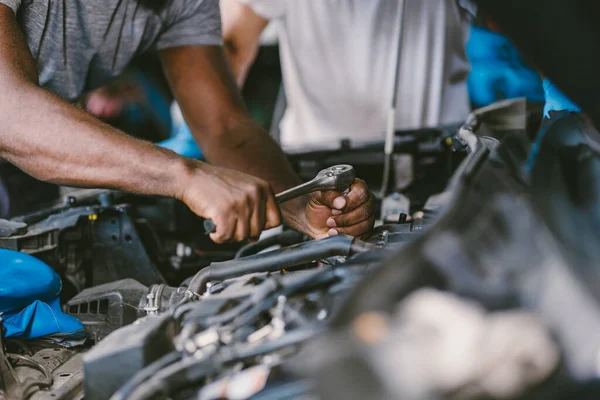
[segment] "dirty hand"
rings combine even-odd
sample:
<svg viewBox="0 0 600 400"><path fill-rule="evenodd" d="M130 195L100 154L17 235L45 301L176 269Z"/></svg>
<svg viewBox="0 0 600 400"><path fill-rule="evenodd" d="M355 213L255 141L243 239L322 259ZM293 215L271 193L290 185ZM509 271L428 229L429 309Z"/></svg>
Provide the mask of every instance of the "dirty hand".
<svg viewBox="0 0 600 400"><path fill-rule="evenodd" d="M374 225L375 219L374 212L375 204L374 197L363 180L356 179L346 195L336 191L315 192L298 200L295 204L282 207L285 216L292 227L315 238L323 238L339 234L344 234L354 236L361 236L370 232ZM294 216L291 207L298 209Z"/></svg>
<svg viewBox="0 0 600 400"><path fill-rule="evenodd" d="M202 217L214 221L217 230L209 236L215 243L222 243L232 241L240 241L253 238L258 238L263 230L281 225L281 217L270 184L263 180L237 171L213 166L203 163L198 163L197 167L192 169L181 199L193 212Z"/></svg>

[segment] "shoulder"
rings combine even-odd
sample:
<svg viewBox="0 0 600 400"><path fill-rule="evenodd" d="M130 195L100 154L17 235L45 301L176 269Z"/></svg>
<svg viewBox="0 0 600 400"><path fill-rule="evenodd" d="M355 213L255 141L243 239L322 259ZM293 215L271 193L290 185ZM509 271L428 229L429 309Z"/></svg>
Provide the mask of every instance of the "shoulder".
<svg viewBox="0 0 600 400"><path fill-rule="evenodd" d="M163 27L162 32L156 43L158 50L174 47L200 45L222 45L221 22L219 0L163 0L168 4L161 12L161 16ZM157 1L155 0L144 0L147 1Z"/></svg>
<svg viewBox="0 0 600 400"><path fill-rule="evenodd" d="M0 4L3 4L7 6L12 9L15 14L17 13L18 9L21 4L21 0L0 0Z"/></svg>

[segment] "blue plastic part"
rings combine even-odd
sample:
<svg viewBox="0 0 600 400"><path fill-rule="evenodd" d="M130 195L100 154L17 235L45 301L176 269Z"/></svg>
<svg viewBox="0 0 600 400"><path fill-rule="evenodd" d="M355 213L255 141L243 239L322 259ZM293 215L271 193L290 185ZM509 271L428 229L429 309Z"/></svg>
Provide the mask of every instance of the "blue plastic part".
<svg viewBox="0 0 600 400"><path fill-rule="evenodd" d="M160 146L169 149L185 157L196 159L203 159L203 154L202 152L196 143L188 126L185 123L180 126L174 127L172 137L157 144Z"/></svg>
<svg viewBox="0 0 600 400"><path fill-rule="evenodd" d="M544 118L550 118L549 111L566 111L579 113L582 109L574 103L555 86L549 79L544 79L543 86L544 90L546 99L544 110Z"/></svg>
<svg viewBox="0 0 600 400"><path fill-rule="evenodd" d="M5 337L16 337L28 339L51 335L65 339L80 339L86 336L82 323L75 318L62 312L60 305L59 297L62 286L59 276L46 264L36 258L26 254L10 250L0 249L0 310L5 330Z"/></svg>
<svg viewBox="0 0 600 400"><path fill-rule="evenodd" d="M549 79L545 79L543 85L545 96L544 116L545 122L536 139L532 146L528 159L525 165L525 172L530 173L535 165L535 161L539 152L546 133L549 127L552 123L550 113L551 111L558 112L572 112L577 113L581 112L581 108L574 103L555 86ZM573 137L565 137L564 140L565 140L564 144L571 145L575 145L582 140L581 138Z"/></svg>
<svg viewBox="0 0 600 400"><path fill-rule="evenodd" d="M0 312L4 313L23 308L36 300L49 301L55 298L60 294L61 288L61 281L57 274L48 266L40 260L32 256L22 253L5 249L0 249Z"/></svg>
<svg viewBox="0 0 600 400"><path fill-rule="evenodd" d="M522 57L520 53L507 38L502 35L478 26L472 26L469 40L467 44L467 54L472 66L471 72L467 80L471 102L478 107L486 106L500 100L522 97L535 102L544 102L544 93L541 80L536 71L529 67Z"/></svg>

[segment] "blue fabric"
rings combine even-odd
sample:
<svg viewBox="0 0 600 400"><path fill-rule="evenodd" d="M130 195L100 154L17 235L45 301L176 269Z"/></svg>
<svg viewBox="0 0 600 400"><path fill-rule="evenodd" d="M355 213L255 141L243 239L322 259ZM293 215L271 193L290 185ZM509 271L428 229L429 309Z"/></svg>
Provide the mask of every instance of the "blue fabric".
<svg viewBox="0 0 600 400"><path fill-rule="evenodd" d="M581 108L574 103L555 86L549 79L544 79L543 86L546 100L544 110L544 118L550 118L549 111L568 111L577 113L581 112Z"/></svg>
<svg viewBox="0 0 600 400"><path fill-rule="evenodd" d="M37 338L50 335L61 336L65 338L81 339L85 336L83 325L75 318L62 312L60 305L59 297L62 286L59 276L46 264L32 256L11 250L0 249L0 308L6 337L17 337L25 339Z"/></svg>
<svg viewBox="0 0 600 400"><path fill-rule="evenodd" d="M535 161L539 152L546 133L548 129L554 121L548 121L551 120L550 112L572 112L577 113L581 112L581 108L574 103L555 86L549 79L545 79L543 85L545 96L544 117L545 121L532 147L527 161L525 165L525 169L527 173L531 172L535 164ZM582 141L582 138L576 137L566 137L563 144L574 145Z"/></svg>
<svg viewBox="0 0 600 400"><path fill-rule="evenodd" d="M169 149L180 155L190 158L199 159L203 159L203 155L200 149L196 143L188 126L185 123L180 126L173 127L173 133L172 137L164 141L158 143L159 146Z"/></svg>
<svg viewBox="0 0 600 400"><path fill-rule="evenodd" d="M536 102L544 102L544 94L541 80L537 72L528 66L519 52L505 36L480 27L473 25L467 47L467 55L472 65L471 72L468 78L468 87L471 100L474 105L482 107L504 99L523 97Z"/></svg>

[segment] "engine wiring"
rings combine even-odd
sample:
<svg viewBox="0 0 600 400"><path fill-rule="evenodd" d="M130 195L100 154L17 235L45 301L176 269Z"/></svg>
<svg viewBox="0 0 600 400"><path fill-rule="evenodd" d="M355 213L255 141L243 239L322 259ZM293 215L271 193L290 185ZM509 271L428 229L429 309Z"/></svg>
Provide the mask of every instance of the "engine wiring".
<svg viewBox="0 0 600 400"><path fill-rule="evenodd" d="M15 361L24 363L40 372L44 375L44 380L37 380L33 379L28 381L23 382L24 384L22 391L23 399L27 399L33 395L31 391L34 387L47 388L51 387L53 384L53 378L51 374L42 364L35 360L29 357L18 354L8 353L7 357Z"/></svg>

